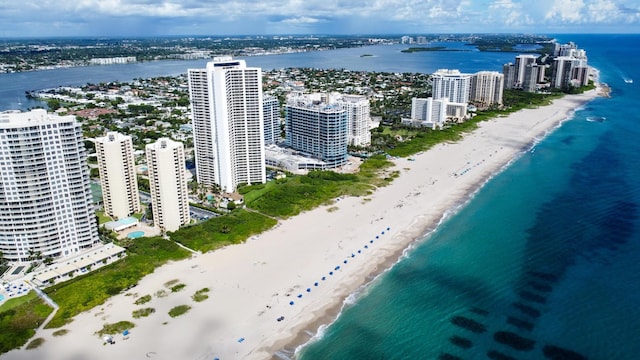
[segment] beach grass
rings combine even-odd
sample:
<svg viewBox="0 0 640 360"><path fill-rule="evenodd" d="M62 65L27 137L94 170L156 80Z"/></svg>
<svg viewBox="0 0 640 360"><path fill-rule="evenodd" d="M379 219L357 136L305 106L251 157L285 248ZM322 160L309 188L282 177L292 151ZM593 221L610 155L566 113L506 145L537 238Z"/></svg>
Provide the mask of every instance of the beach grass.
<svg viewBox="0 0 640 360"><path fill-rule="evenodd" d="M22 346L35 334L35 330L47 317L51 313L53 309L41 300L34 291L30 291L27 295L7 300L0 308L0 354Z"/></svg>
<svg viewBox="0 0 640 360"><path fill-rule="evenodd" d="M203 252L214 250L229 245L242 243L251 236L265 231L276 225L277 221L264 215L242 209L237 209L229 213L218 217L212 218L200 224L183 228L169 234L172 240L178 242L191 249Z"/></svg>
<svg viewBox="0 0 640 360"><path fill-rule="evenodd" d="M187 286L184 284L180 283L175 285L170 288L171 292L178 292L185 288Z"/></svg>
<svg viewBox="0 0 640 360"><path fill-rule="evenodd" d="M47 294L61 307L46 327L51 328L61 327L70 321L76 315L103 303L110 297L137 284L140 279L153 272L155 268L169 261L187 258L190 254L187 250L180 248L177 244L159 237L137 239L127 250L128 255L122 259L88 274L77 277L66 282L54 285L46 289Z"/></svg>
<svg viewBox="0 0 640 360"><path fill-rule="evenodd" d="M135 300L134 304L139 305L141 305L147 303L147 302L151 301L152 298L151 295L147 294Z"/></svg>
<svg viewBox="0 0 640 360"><path fill-rule="evenodd" d="M286 178L273 181L267 186L247 186L239 190L245 197L245 202L249 208L270 216L280 218L288 218L330 202L341 196L361 196L370 194L375 187L373 179L377 179L369 172L362 174L341 174L330 171L312 171L303 176L290 175Z"/></svg>
<svg viewBox="0 0 640 360"><path fill-rule="evenodd" d="M155 296L159 298L162 298L168 296L168 292L166 290L162 289L157 291L156 290Z"/></svg>
<svg viewBox="0 0 640 360"><path fill-rule="evenodd" d="M52 333L53 336L57 337L67 335L65 334L69 333L69 330L65 329L59 329L61 330L57 330Z"/></svg>
<svg viewBox="0 0 640 360"><path fill-rule="evenodd" d="M208 293L210 291L209 288L204 288L195 292L192 298L195 302L201 302L209 298Z"/></svg>
<svg viewBox="0 0 640 360"><path fill-rule="evenodd" d="M179 279L172 279L172 280L165 282L164 285L165 287L170 288L174 285L178 283L179 283Z"/></svg>
<svg viewBox="0 0 640 360"><path fill-rule="evenodd" d="M42 345L45 341L45 339L43 338L36 338L29 342L29 343L26 347L27 350L35 349Z"/></svg>
<svg viewBox="0 0 640 360"><path fill-rule="evenodd" d="M132 313L132 317L135 318L147 317L148 316L156 312L154 308L144 308L142 309L134 310Z"/></svg>
<svg viewBox="0 0 640 360"><path fill-rule="evenodd" d="M120 322L109 324L104 324L102 329L95 333L99 336L108 335L112 335L116 334L121 333L125 330L128 330L136 326L134 323L127 321L118 321Z"/></svg>
<svg viewBox="0 0 640 360"><path fill-rule="evenodd" d="M169 310L168 314L172 317L176 317L184 314L190 310L192 308L188 305L178 305L180 306L173 307L173 308Z"/></svg>

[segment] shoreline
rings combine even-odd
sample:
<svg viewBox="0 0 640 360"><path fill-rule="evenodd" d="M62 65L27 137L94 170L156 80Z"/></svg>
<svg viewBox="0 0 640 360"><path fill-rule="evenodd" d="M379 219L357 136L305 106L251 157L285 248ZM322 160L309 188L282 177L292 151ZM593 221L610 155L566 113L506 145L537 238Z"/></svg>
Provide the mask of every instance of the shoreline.
<svg viewBox="0 0 640 360"><path fill-rule="evenodd" d="M274 345L271 349L271 360L277 360L282 359L274 354L279 352L291 353L291 359L297 359L300 351L313 342L319 340L317 337L321 329L331 326L338 319L347 303L348 298L362 290L367 290L378 279L404 258L405 255L430 237L445 221L454 216L472 200L479 191L495 177L507 169L525 153L531 150L541 141L556 130L561 127L563 123L572 119L575 113L581 106L598 97L608 97L599 88L591 91L599 90L597 94L574 109L566 112L565 118L557 122L552 126L545 130L541 136L532 138L530 142L524 145L518 153L509 161L495 171L463 191L466 195L444 212L438 221L425 225L423 235L415 237L412 241L408 241L405 247L388 256L376 271L366 275L369 280L362 284L339 303L332 307L325 309L323 316L318 317L312 322L301 328L298 335L279 349Z"/></svg>
<svg viewBox="0 0 640 360"><path fill-rule="evenodd" d="M128 293L114 296L102 305L79 315L63 329L70 330L68 335L53 337L54 329L38 331L34 338L42 337L46 342L36 350L14 350L1 356L8 359L27 359L37 357L52 359L84 358L105 359L116 357L168 359L233 358L258 359L277 358L275 353L284 349L292 351L312 339L321 325L333 323L342 310L346 299L363 290L401 259L404 254L470 201L485 184L562 123L571 118L577 109L600 95L600 87L583 94L565 96L537 109L524 109L507 116L481 122L478 128L455 143L443 143L415 156L415 161L396 159L393 169L402 174L390 184L365 197L348 197L280 222L275 227L240 244L165 265L143 279ZM123 320L133 321L136 325L127 340L117 336L117 345L104 345L94 333L105 324ZM163 297L155 296L173 278L185 284L185 290ZM172 318L167 315L169 308L186 303L193 308L181 317ZM132 319L132 310L152 306L157 312L146 318ZM211 289L208 300L198 303L189 299L194 292L205 287ZM151 301L143 306L134 305L135 298L148 294L154 295Z"/></svg>

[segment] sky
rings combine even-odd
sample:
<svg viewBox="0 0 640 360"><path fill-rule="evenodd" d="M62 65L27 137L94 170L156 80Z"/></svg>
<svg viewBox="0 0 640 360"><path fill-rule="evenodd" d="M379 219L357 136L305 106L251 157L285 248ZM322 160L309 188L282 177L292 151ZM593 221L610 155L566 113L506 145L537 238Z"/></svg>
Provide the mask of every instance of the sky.
<svg viewBox="0 0 640 360"><path fill-rule="evenodd" d="M640 1L636 0L327 0L61 0L0 0L0 37L105 36L219 35L331 34L415 34L454 33L640 33Z"/></svg>

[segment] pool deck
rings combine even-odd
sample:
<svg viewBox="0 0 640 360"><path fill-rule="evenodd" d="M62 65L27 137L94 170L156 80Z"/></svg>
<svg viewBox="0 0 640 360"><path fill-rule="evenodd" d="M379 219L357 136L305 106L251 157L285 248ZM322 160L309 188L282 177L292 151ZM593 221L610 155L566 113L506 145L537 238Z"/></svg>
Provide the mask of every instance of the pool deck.
<svg viewBox="0 0 640 360"><path fill-rule="evenodd" d="M127 238L128 234L138 231L144 232L144 237L159 236L161 233L160 229L145 224L139 223L136 226L130 227L123 231L118 234L118 238L121 239Z"/></svg>

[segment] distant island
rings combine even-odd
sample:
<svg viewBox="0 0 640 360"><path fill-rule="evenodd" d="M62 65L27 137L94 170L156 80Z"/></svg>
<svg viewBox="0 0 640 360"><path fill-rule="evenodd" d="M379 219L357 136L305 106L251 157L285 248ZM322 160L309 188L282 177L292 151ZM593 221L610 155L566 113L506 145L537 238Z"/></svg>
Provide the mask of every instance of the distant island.
<svg viewBox="0 0 640 360"><path fill-rule="evenodd" d="M411 47L407 49L403 50L400 52L407 53L421 52L428 51L470 51L472 50L458 49L447 49L446 47L442 46L436 46L432 47Z"/></svg>

